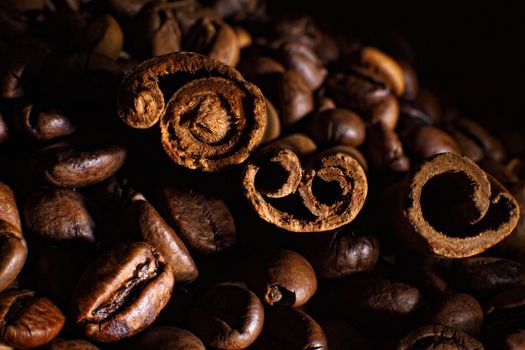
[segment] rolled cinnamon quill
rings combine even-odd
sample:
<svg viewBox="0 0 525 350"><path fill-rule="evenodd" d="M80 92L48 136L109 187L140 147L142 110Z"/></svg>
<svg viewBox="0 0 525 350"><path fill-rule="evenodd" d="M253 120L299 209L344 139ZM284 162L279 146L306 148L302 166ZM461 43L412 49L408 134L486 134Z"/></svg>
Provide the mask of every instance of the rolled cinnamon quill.
<svg viewBox="0 0 525 350"><path fill-rule="evenodd" d="M177 52L147 60L137 66L125 76L119 90L117 104L118 114L125 123L135 128L149 128L160 120L161 140L163 147L172 160L187 168L208 171L218 171L245 161L254 149L261 143L266 125L266 109L263 95L256 86L244 80L240 73L234 69L217 61L195 53Z"/></svg>
<svg viewBox="0 0 525 350"><path fill-rule="evenodd" d="M451 258L462 258L481 253L502 240L511 233L519 219L519 207L514 197L494 178L486 173L468 158L454 153L444 153L429 158L413 168L403 180L392 188L388 195L392 218L396 233L413 248L422 252L430 252L436 255Z"/></svg>
<svg viewBox="0 0 525 350"><path fill-rule="evenodd" d="M279 227L294 232L314 232L325 231L337 228L352 221L360 211L364 203L368 188L366 176L359 162L341 148L327 150L311 156L316 148L312 140L302 134L293 134L270 144L261 149L246 165L243 175L243 188L245 196L251 205L262 219ZM309 157L309 161L304 161L304 157Z"/></svg>

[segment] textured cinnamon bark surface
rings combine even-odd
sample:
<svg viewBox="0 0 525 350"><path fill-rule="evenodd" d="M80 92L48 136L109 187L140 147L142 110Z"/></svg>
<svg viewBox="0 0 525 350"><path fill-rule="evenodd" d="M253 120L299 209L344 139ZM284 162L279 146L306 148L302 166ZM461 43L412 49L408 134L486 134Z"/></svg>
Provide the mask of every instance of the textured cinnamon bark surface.
<svg viewBox="0 0 525 350"><path fill-rule="evenodd" d="M119 91L117 104L119 116L129 125L135 128L148 128L160 121L162 145L170 158L178 164L191 169L200 169L206 171L217 171L245 161L253 150L259 145L263 137L266 125L266 109L263 95L256 86L244 80L239 72L217 61L195 53L179 52L147 60L137 66L124 78Z"/></svg>
<svg viewBox="0 0 525 350"><path fill-rule="evenodd" d="M444 153L429 158L414 168L389 194L393 222L397 234L412 247L422 252L430 252L436 255L452 258L468 257L482 252L499 242L509 235L517 224L519 217L519 207L513 196L493 177L485 172L469 159L454 153Z"/></svg>
<svg viewBox="0 0 525 350"><path fill-rule="evenodd" d="M360 211L366 198L368 187L364 170L352 156L337 149L329 149L312 157L302 165L300 158L308 155L315 151L315 145L306 135L294 134L273 143L263 148L246 165L243 176L243 188L245 196L261 218L281 228L295 232L318 232L337 228L352 221Z"/></svg>

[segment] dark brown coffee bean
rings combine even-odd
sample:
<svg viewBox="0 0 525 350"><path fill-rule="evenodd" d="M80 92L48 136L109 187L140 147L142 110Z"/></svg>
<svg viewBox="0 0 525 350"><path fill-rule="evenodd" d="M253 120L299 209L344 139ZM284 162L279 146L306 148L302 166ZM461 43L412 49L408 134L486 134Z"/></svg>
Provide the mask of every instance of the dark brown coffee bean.
<svg viewBox="0 0 525 350"><path fill-rule="evenodd" d="M420 106L421 109L427 114L432 117L433 124L438 124L442 121L443 117L443 113L441 105L439 99L429 90L424 88L420 88L418 95L415 101L416 105Z"/></svg>
<svg viewBox="0 0 525 350"><path fill-rule="evenodd" d="M455 282L459 288L478 296L484 297L512 287L525 285L525 269L521 263L511 260L493 257L473 257L454 261L452 268Z"/></svg>
<svg viewBox="0 0 525 350"><path fill-rule="evenodd" d="M8 140L8 128L5 122L1 112L0 113L0 143L2 143Z"/></svg>
<svg viewBox="0 0 525 350"><path fill-rule="evenodd" d="M344 321L332 319L322 319L318 321L326 335L328 348L331 350L371 350L372 347L369 341L354 328Z"/></svg>
<svg viewBox="0 0 525 350"><path fill-rule="evenodd" d="M251 289L268 305L283 305L297 307L305 304L315 293L317 289L317 279L314 270L307 260L296 252L289 250L281 250L262 254L254 258L247 268L246 275L247 286Z"/></svg>
<svg viewBox="0 0 525 350"><path fill-rule="evenodd" d="M181 40L182 34L175 16L167 2L158 0L150 1L147 5L143 7L139 15L135 24L135 31L132 36L134 40L133 44L138 54L145 57L158 56L181 50ZM146 1L137 0L143 3Z"/></svg>
<svg viewBox="0 0 525 350"><path fill-rule="evenodd" d="M80 39L82 47L88 51L97 53L105 56L115 61L119 56L123 46L124 40L124 36L121 27L113 16L105 14L97 17L87 25L84 29Z"/></svg>
<svg viewBox="0 0 525 350"><path fill-rule="evenodd" d="M397 96L402 96L405 90L404 75L401 66L394 59L378 49L373 47L363 47L360 52L360 60L359 64L376 73L382 76L395 94Z"/></svg>
<svg viewBox="0 0 525 350"><path fill-rule="evenodd" d="M112 176L123 164L126 157L126 150L119 146L91 146L62 144L59 144L45 148L35 155L35 167L38 175L46 182L54 186L71 188L82 187L98 183Z"/></svg>
<svg viewBox="0 0 525 350"><path fill-rule="evenodd" d="M339 108L334 109L328 109L314 115L309 124L309 131L314 140L321 143L336 144L340 144L352 146L359 146L365 141L365 125L361 118L350 110Z"/></svg>
<svg viewBox="0 0 525 350"><path fill-rule="evenodd" d="M24 209L24 219L26 224L33 233L46 239L57 241L77 239L95 242L94 234L95 224L84 203L84 198L78 193L74 191L65 189L57 189L55 190L42 190L31 194L26 201Z"/></svg>
<svg viewBox="0 0 525 350"><path fill-rule="evenodd" d="M488 300L484 305L485 313L485 319L484 328L488 334L499 334L508 330L519 329L523 329L525 326L525 286L506 288Z"/></svg>
<svg viewBox="0 0 525 350"><path fill-rule="evenodd" d="M379 240L375 237L371 235L366 235L360 236L348 229L340 229L330 233L325 233L317 240L313 241L312 248L307 256L312 264L315 270L320 278L341 278L355 273L371 271L377 263L380 253L380 247Z"/></svg>
<svg viewBox="0 0 525 350"><path fill-rule="evenodd" d="M454 122L453 126L461 132L467 137L471 139L482 148L485 157L497 161L502 161L506 158L506 153L500 141L489 133L488 131L475 121L467 118L460 118Z"/></svg>
<svg viewBox="0 0 525 350"><path fill-rule="evenodd" d="M438 128L430 126L420 126L413 130L406 139L406 147L408 152L414 157L416 161L419 161L437 154L448 152L461 154L460 148L453 138L446 132Z"/></svg>
<svg viewBox="0 0 525 350"><path fill-rule="evenodd" d="M184 189L171 186L163 189L160 195L163 206L171 225L189 247L190 248L202 254L210 254L219 252L235 244L236 242L236 232L234 220L226 204L220 199L216 197L196 192L189 189Z"/></svg>
<svg viewBox="0 0 525 350"><path fill-rule="evenodd" d="M205 350L205 347L201 340L189 331L180 328L169 326L165 326L163 327L154 327L150 328L139 336L132 348L137 350L144 349L149 349L168 350L172 349L189 350Z"/></svg>
<svg viewBox="0 0 525 350"><path fill-rule="evenodd" d="M25 263L27 255L27 249L26 242L22 233L20 218L13 191L5 183L0 182L0 292L7 288L16 278L23 267Z"/></svg>
<svg viewBox="0 0 525 350"><path fill-rule="evenodd" d="M452 126L447 126L446 129L449 133L454 139L458 145L460 149L462 154L474 161L477 162L484 158L484 152L481 146L477 144L474 140L463 133L456 128Z"/></svg>
<svg viewBox="0 0 525 350"><path fill-rule="evenodd" d="M479 302L470 295L461 293L457 294L448 295L432 303L428 310L423 322L425 324L438 324L462 331L473 336L477 336L480 334L483 321L483 311Z"/></svg>
<svg viewBox="0 0 525 350"><path fill-rule="evenodd" d="M402 59L398 60L403 72L403 77L405 89L403 97L408 100L413 100L417 98L419 91L419 85L418 76L414 66L410 64L407 60Z"/></svg>
<svg viewBox="0 0 525 350"><path fill-rule="evenodd" d="M390 91L386 84L382 81L380 77L370 71L359 68L354 68L347 74L337 73L328 78L326 84L328 93L338 104L356 111L369 111L390 96Z"/></svg>
<svg viewBox="0 0 525 350"><path fill-rule="evenodd" d="M422 350L441 349L484 350L483 345L476 339L459 330L439 325L428 325L413 330L405 335L398 343L395 349L400 350Z"/></svg>
<svg viewBox="0 0 525 350"><path fill-rule="evenodd" d="M279 92L281 107L281 116L283 125L286 126L290 125L300 120L313 110L314 106L314 102L311 90L307 83L300 74L293 70L288 70L282 75L279 87Z"/></svg>
<svg viewBox="0 0 525 350"><path fill-rule="evenodd" d="M240 48L237 36L233 28L228 24L220 20L204 17L195 23L191 29L186 42L186 49L192 51L207 55L209 57L217 60L232 67L236 66L239 60L240 54Z"/></svg>
<svg viewBox="0 0 525 350"><path fill-rule="evenodd" d="M42 348L42 350L99 350L99 348L85 340L79 339L74 339L55 338L52 342Z"/></svg>
<svg viewBox="0 0 525 350"><path fill-rule="evenodd" d="M185 245L175 232L163 219L151 204L147 202L141 194L134 195L130 204L130 210L127 214L128 220L133 222L132 226L135 232L138 232L143 240L151 245L164 256L167 262L171 267L174 274L175 283L190 283L197 278L198 274L197 268Z"/></svg>
<svg viewBox="0 0 525 350"><path fill-rule="evenodd" d="M279 115L276 109L269 99L268 100L265 96L266 114L267 118L267 122L265 132L263 137L262 144L267 143L278 138L281 133L281 125Z"/></svg>
<svg viewBox="0 0 525 350"><path fill-rule="evenodd" d="M4 34L7 37L18 37L25 33L29 28L29 19L21 12L16 9L11 2L4 1L0 3L0 32Z"/></svg>
<svg viewBox="0 0 525 350"><path fill-rule="evenodd" d="M239 70L247 80L252 81L256 83L258 82L257 78L264 75L271 74L280 74L284 73L286 69L281 63L270 57L264 56L250 56L249 58L243 59L239 66Z"/></svg>
<svg viewBox="0 0 525 350"><path fill-rule="evenodd" d="M410 166L410 161L404 153L402 144L397 134L382 123L377 123L368 128L365 147L366 147L368 158L373 165L378 168L393 172L405 172L409 170Z"/></svg>
<svg viewBox="0 0 525 350"><path fill-rule="evenodd" d="M171 268L157 251L147 243L140 242L118 245L96 259L85 271L77 285L72 300L72 314L74 321L86 336L94 340L104 342L114 342L131 336L141 331L153 323L162 309L167 304L172 291L174 280Z"/></svg>
<svg viewBox="0 0 525 350"><path fill-rule="evenodd" d="M244 349L253 343L257 338L261 332L264 322L264 312L263 305L254 293L247 289L236 285L228 284L216 286L207 291L197 302L190 314L190 325L195 334L211 347L219 349Z"/></svg>
<svg viewBox="0 0 525 350"><path fill-rule="evenodd" d="M398 101L396 97L391 95L384 100L372 109L370 114L367 118L367 121L371 124L379 123L383 123L387 127L392 130L396 129L397 124L399 120L400 110Z"/></svg>
<svg viewBox="0 0 525 350"><path fill-rule="evenodd" d="M70 118L62 112L55 109L41 108L31 103L26 103L17 107L13 113L13 122L16 128L20 130L23 134L40 141L48 141L60 137L69 135L76 131L76 126L72 124Z"/></svg>
<svg viewBox="0 0 525 350"><path fill-rule="evenodd" d="M288 68L295 71L300 74L312 90L318 89L322 84L328 73L326 69L322 64L320 60L317 56L312 46L300 40L291 40L283 45L282 49L284 53L284 59Z"/></svg>
<svg viewBox="0 0 525 350"><path fill-rule="evenodd" d="M34 292L27 290L12 290L0 294L0 343L6 344L15 348L24 349L37 347L47 343L57 336L64 325L65 317L61 312L51 301L44 297L37 297Z"/></svg>
<svg viewBox="0 0 525 350"><path fill-rule="evenodd" d="M299 350L310 349L323 350L328 349L327 340L323 330L315 320L304 312L299 310L286 307L275 306L265 309L265 319L263 331L260 337L254 345L252 349L261 350Z"/></svg>
<svg viewBox="0 0 525 350"><path fill-rule="evenodd" d="M115 12L119 13L118 14L130 17L133 17L138 14L143 7L148 3L153 0L107 0Z"/></svg>
<svg viewBox="0 0 525 350"><path fill-rule="evenodd" d="M492 339L491 344L493 349L510 350L521 350L525 349L525 329L516 329L514 330L508 331L493 337L496 339Z"/></svg>

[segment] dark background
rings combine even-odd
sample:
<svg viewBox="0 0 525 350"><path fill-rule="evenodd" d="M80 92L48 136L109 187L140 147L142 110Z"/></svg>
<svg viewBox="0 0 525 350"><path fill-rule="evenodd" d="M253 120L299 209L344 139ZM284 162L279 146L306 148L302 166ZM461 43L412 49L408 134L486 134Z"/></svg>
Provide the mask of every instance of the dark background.
<svg viewBox="0 0 525 350"><path fill-rule="evenodd" d="M293 13L302 12L315 16L324 26L337 31L357 34L371 43L378 42L380 37L398 33L406 37L414 47L416 67L423 85L431 88L445 101L455 106L462 115L479 120L489 127L498 127L503 123L525 127L525 18L525 14L517 6L498 2L487 4L476 3L469 7L459 8L461 1L453 3L423 1L417 4L398 2L325 0L321 1L269 0L269 12L282 11Z"/></svg>

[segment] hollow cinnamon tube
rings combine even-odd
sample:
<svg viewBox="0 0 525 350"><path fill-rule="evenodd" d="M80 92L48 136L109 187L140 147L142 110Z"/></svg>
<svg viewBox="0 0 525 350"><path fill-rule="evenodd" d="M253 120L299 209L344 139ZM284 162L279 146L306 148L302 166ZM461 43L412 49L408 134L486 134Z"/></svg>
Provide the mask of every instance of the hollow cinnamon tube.
<svg viewBox="0 0 525 350"><path fill-rule="evenodd" d="M244 162L255 148L261 143L266 125L266 109L263 95L256 86L244 80L240 73L224 64L196 53L178 52L147 60L137 66L125 76L119 90L117 103L118 113L122 120L134 128L149 128L160 120L161 140L163 147L172 160L181 165L191 169L200 169L206 171L218 171L230 166Z"/></svg>
<svg viewBox="0 0 525 350"><path fill-rule="evenodd" d="M388 198L395 230L400 237L413 248L422 252L430 252L436 255L451 258L461 258L481 253L508 236L516 225L519 217L519 207L513 196L495 179L480 168L470 159L454 153L444 153L429 158L413 168L409 174L389 192Z"/></svg>
<svg viewBox="0 0 525 350"><path fill-rule="evenodd" d="M286 230L296 232L316 232L334 229L352 221L363 207L368 188L365 173L358 161L349 154L338 149L330 149L313 156L303 166L301 159L315 151L315 144L304 135L294 134L270 144L262 149L247 163L243 175L243 188L245 196L258 215L266 221Z"/></svg>

